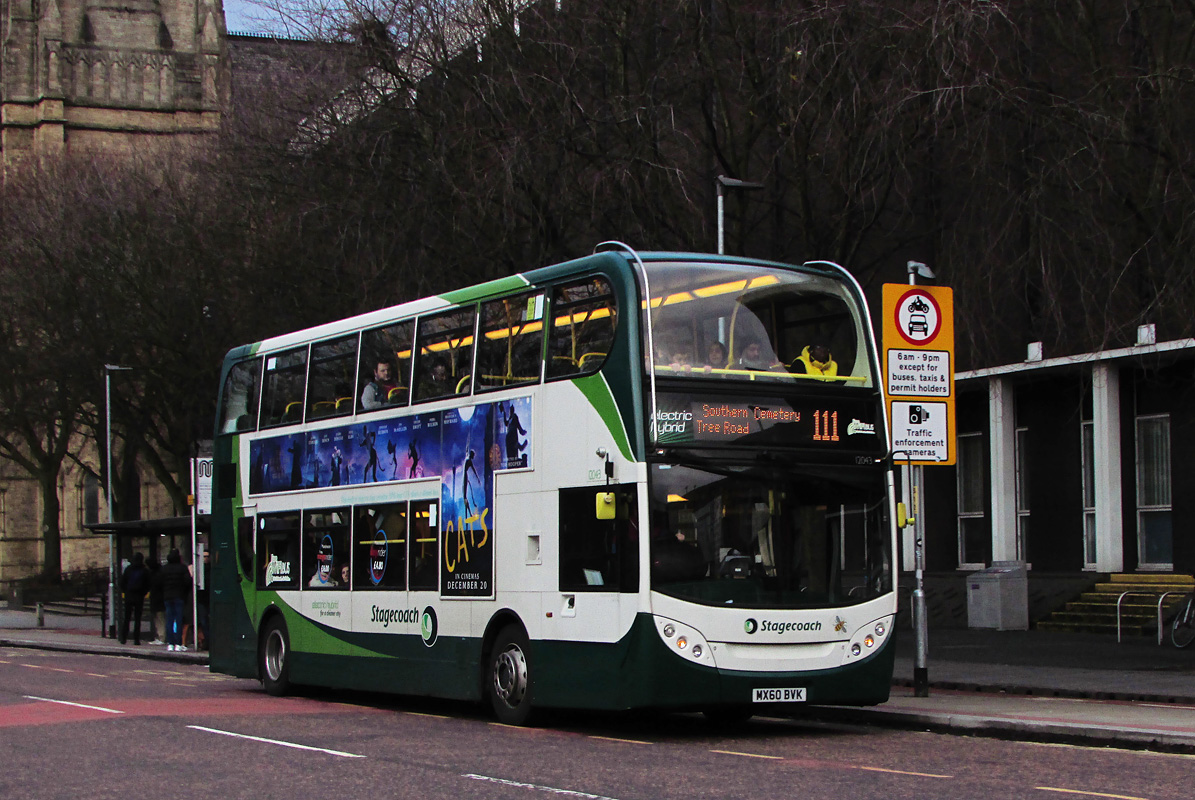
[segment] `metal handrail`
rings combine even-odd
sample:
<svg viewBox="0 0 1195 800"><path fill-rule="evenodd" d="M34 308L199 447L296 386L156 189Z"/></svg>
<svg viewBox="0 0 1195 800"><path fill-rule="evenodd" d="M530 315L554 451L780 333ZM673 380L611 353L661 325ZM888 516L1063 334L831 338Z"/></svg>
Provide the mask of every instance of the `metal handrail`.
<svg viewBox="0 0 1195 800"><path fill-rule="evenodd" d="M1162 608L1163 603L1166 597L1172 594L1177 594L1184 595L1188 592L1171 591L1164 592L1158 600L1157 611L1157 636L1159 645L1163 644L1164 630ZM1118 597L1117 606L1117 642L1121 643L1121 606L1123 599L1127 596L1132 595L1150 597L1154 596L1152 592L1132 591L1125 591Z"/></svg>
<svg viewBox="0 0 1195 800"><path fill-rule="evenodd" d="M1171 590L1163 593L1159 599L1157 609L1158 631L1158 645L1163 645L1164 632L1162 606L1166 597L1172 594L1185 595L1189 593L1180 591Z"/></svg>
<svg viewBox="0 0 1195 800"><path fill-rule="evenodd" d="M1123 599L1127 596L1132 595L1152 597L1152 593L1137 591L1124 591L1119 597L1117 603L1117 642L1121 643L1121 606Z"/></svg>

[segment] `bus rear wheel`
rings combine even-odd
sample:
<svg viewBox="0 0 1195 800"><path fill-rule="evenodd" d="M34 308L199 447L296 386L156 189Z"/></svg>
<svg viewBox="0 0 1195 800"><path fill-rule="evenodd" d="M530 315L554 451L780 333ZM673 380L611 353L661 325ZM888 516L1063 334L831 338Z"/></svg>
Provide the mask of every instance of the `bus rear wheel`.
<svg viewBox="0 0 1195 800"><path fill-rule="evenodd" d="M285 622L279 617L273 617L267 625L259 647L260 674L265 691L272 696L282 696L288 693L290 689L289 669L290 663L289 637Z"/></svg>
<svg viewBox="0 0 1195 800"><path fill-rule="evenodd" d="M528 725L533 710L532 701L532 682L531 663L528 656L529 644L527 636L520 627L511 625L504 628L497 636L488 661L486 687L494 712L500 722L510 725Z"/></svg>

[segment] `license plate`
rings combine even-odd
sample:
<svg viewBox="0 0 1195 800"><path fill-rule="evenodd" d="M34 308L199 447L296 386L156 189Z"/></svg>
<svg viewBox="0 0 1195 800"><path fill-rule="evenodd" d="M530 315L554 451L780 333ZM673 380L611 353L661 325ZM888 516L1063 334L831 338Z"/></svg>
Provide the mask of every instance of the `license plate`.
<svg viewBox="0 0 1195 800"><path fill-rule="evenodd" d="M752 703L779 703L806 702L806 688L755 688L753 692Z"/></svg>

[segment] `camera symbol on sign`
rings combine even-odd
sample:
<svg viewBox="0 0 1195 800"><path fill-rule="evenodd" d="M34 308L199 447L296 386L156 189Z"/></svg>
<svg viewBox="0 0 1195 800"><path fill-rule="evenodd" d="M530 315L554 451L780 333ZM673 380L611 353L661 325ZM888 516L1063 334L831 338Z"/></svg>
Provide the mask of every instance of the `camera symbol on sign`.
<svg viewBox="0 0 1195 800"><path fill-rule="evenodd" d="M919 405L910 405L908 412L908 421L909 425L921 425L928 421L929 417L928 410Z"/></svg>

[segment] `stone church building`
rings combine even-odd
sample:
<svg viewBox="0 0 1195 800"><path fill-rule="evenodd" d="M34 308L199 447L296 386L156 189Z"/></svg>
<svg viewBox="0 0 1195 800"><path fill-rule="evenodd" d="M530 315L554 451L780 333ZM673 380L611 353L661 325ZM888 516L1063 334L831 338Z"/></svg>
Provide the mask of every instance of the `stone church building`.
<svg viewBox="0 0 1195 800"><path fill-rule="evenodd" d="M0 158L6 171L30 157L50 158L99 151L127 150L153 140L195 139L217 131L228 96L228 50L222 0L0 0Z"/></svg>

